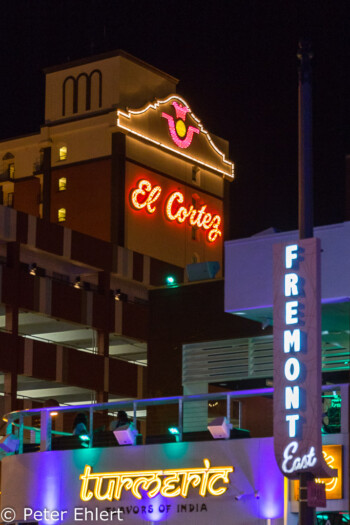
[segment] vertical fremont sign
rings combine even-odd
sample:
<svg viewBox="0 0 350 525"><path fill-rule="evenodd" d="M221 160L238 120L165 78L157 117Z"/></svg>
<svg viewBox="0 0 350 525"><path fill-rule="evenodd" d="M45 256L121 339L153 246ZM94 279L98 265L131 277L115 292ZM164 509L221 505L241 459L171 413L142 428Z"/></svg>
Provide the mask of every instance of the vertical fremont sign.
<svg viewBox="0 0 350 525"><path fill-rule="evenodd" d="M321 311L320 239L311 238L292 243L274 245L274 303L273 307L274 327L274 444L276 460L283 475L292 479L299 477L301 473L308 472L318 477L334 476L335 472L326 465L322 453L321 423L322 419L321 388Z"/></svg>

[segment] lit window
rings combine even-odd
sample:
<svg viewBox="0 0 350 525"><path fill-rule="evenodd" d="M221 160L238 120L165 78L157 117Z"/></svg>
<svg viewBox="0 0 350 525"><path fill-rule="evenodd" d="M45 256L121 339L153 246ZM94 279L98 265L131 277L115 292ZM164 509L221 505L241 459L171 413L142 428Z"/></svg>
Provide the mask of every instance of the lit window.
<svg viewBox="0 0 350 525"><path fill-rule="evenodd" d="M59 191L65 191L67 186L67 178L65 177L60 177L58 181L58 187Z"/></svg>
<svg viewBox="0 0 350 525"><path fill-rule="evenodd" d="M15 171L15 167L14 163L9 163L8 166L8 176L11 180L12 178L13 180Z"/></svg>
<svg viewBox="0 0 350 525"><path fill-rule="evenodd" d="M62 161L67 159L67 146L61 146L59 149L59 160Z"/></svg>
<svg viewBox="0 0 350 525"><path fill-rule="evenodd" d="M58 211L58 222L64 222L66 219L66 209L64 208L60 208Z"/></svg>

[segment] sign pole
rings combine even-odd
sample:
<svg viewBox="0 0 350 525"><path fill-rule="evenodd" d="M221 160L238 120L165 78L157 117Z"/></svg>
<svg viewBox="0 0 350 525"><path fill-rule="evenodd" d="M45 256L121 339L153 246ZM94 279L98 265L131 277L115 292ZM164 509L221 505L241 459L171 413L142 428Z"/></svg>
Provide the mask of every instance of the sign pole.
<svg viewBox="0 0 350 525"><path fill-rule="evenodd" d="M313 237L313 183L312 140L312 97L311 74L311 60L313 56L309 43L301 40L299 44L298 57L300 61L299 70L298 99L298 166L299 198L298 205L299 227L299 238L302 239Z"/></svg>
<svg viewBox="0 0 350 525"><path fill-rule="evenodd" d="M310 63L311 55L308 44L302 43L299 47L300 68L299 75L299 241L276 243L273 247L273 275L274 369L274 446L277 463L285 478L300 480L299 525L315 525L315 506L324 506L325 498L314 482L314 478L325 478L337 476L337 471L326 465L322 452L321 418L322 414L321 399L322 372L320 351L321 347L321 241L313 236L312 185L312 144Z"/></svg>
<svg viewBox="0 0 350 525"><path fill-rule="evenodd" d="M299 70L298 99L298 189L299 193L298 206L299 238L302 239L313 237L313 174L312 151L312 98L311 75L311 60L313 56L308 42L302 40L299 42L298 57L300 61ZM299 525L314 525L316 516L315 508L308 506L307 487L307 482L315 477L309 472L302 473L300 475L299 511Z"/></svg>

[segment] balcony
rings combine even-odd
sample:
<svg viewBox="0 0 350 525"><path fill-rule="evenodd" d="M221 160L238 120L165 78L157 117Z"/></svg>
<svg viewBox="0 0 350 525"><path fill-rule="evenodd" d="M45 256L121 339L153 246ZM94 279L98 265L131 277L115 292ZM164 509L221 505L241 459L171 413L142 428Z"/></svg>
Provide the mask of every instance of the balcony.
<svg viewBox="0 0 350 525"><path fill-rule="evenodd" d="M17 454L36 451L47 451L60 449L89 448L112 446L119 446L112 431L108 430L116 412L122 410L128 412L134 428L139 431L133 446L145 444L200 441L210 441L214 439L207 427L211 420L209 407L217 406L219 410L215 411L215 417L225 417L232 428L227 439L237 439L255 437L257 432L256 428L242 428L247 422L252 421L256 415L256 407L259 399L263 398L271 401L271 412L272 410L273 387L257 389L217 393L124 401L118 401L100 404L87 404L34 409L13 412L3 417L7 424L6 434L11 435L18 440ZM322 432L327 443L329 435L348 433L348 383L339 385L326 385L322 386L323 411L329 417L323 421ZM86 444L75 437L66 427L72 424L72 419L77 413L83 413L87 415ZM337 418L330 421L329 400L332 396L336 399L338 409ZM155 418L157 414L163 414L163 424L158 426L147 418ZM272 437L271 427L267 425L258 437ZM197 428L193 429L193 415L197 413ZM155 434L151 431L155 428L160 428L162 432ZM189 424L187 414L191 414L191 424ZM27 426L25 420L35 423ZM247 403L250 399L254 403ZM267 413L264 419L268 419ZM169 428L174 430L168 432ZM54 429L58 427L62 430Z"/></svg>

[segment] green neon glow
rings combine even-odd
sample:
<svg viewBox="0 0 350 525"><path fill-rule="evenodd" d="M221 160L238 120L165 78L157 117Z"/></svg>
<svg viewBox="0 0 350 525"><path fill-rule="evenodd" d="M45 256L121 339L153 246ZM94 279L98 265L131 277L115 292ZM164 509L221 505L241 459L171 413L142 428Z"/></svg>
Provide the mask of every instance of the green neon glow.
<svg viewBox="0 0 350 525"><path fill-rule="evenodd" d="M166 280L167 284L175 284L175 282L176 282L174 277L170 275L166 277Z"/></svg>
<svg viewBox="0 0 350 525"><path fill-rule="evenodd" d="M168 429L169 433L173 434L174 435L179 435L179 430L175 427L169 427Z"/></svg>
<svg viewBox="0 0 350 525"><path fill-rule="evenodd" d="M326 367L322 369L324 370L322 371L335 371L342 370L345 368L343 367ZM347 366L346 368L348 368Z"/></svg>

